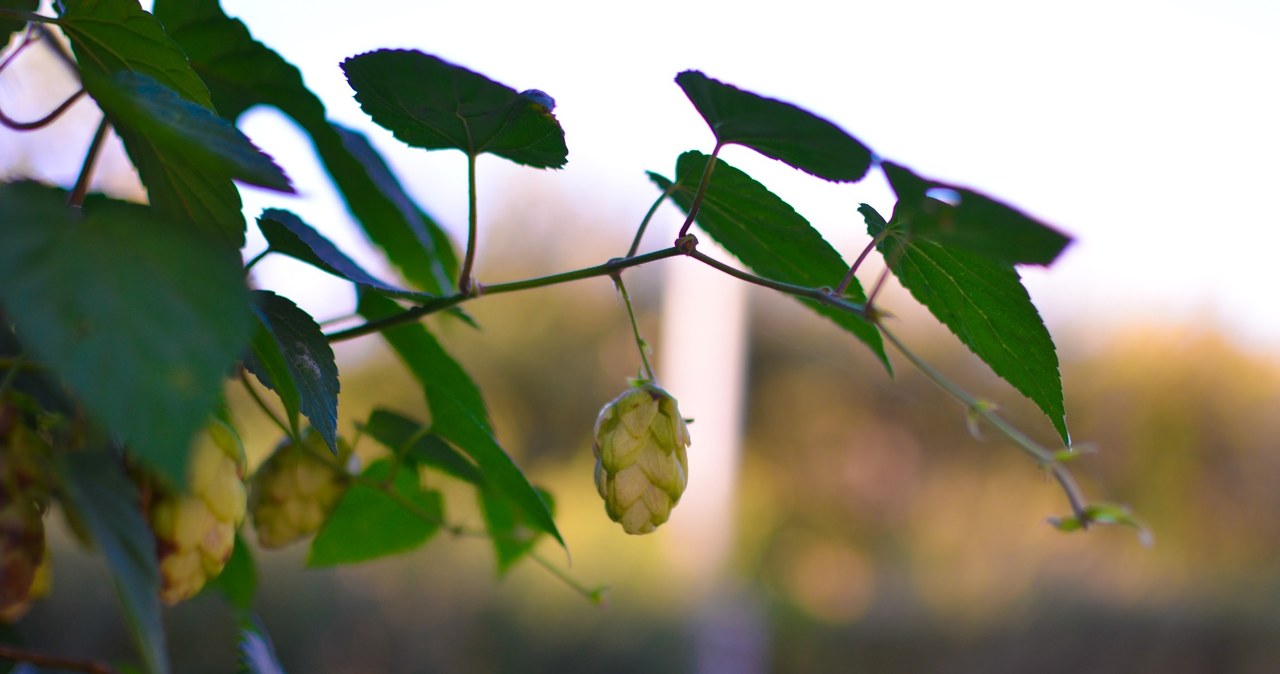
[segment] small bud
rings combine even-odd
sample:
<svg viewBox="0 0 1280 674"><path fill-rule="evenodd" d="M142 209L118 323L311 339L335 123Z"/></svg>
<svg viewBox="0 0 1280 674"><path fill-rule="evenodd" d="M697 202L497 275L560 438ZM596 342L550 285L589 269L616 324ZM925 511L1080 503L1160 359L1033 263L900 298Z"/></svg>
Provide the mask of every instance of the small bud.
<svg viewBox="0 0 1280 674"><path fill-rule="evenodd" d="M690 438L685 421L679 412L675 399L656 385L645 383L633 387L603 407L595 423L593 452L596 459L595 479L598 492L604 500L607 514L630 534L648 534L667 520L686 487L688 463L686 451Z"/></svg>

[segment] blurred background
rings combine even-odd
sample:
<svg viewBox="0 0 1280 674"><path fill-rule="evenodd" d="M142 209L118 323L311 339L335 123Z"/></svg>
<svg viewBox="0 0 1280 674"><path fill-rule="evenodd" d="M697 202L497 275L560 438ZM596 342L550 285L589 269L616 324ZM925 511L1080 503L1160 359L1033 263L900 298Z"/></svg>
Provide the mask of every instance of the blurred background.
<svg viewBox="0 0 1280 674"><path fill-rule="evenodd" d="M605 516L591 479L590 430L600 406L618 394L639 366L623 306L605 279L482 299L466 307L482 329L447 320L428 321L484 390L500 439L528 475L553 493L573 562L548 544L538 554L586 588L609 587L603 607L529 560L499 579L487 541L441 535L412 555L336 570L306 570L304 547L255 552L262 580L257 607L289 672L1273 672L1280 656L1280 318L1272 293L1280 223L1269 199L1280 176L1280 105L1273 96L1280 9L1270 2L1081 2L1064 9L1005 2L849 3L839 11L818 3L651 3L627 9L588 4L414 3L311 2L304 22L283 3L223 2L224 7L301 70L336 120L366 130L425 208L456 234L467 222L463 157L403 148L359 113L335 64L373 47L419 47L521 89L537 86L557 98L571 153L566 170L542 173L481 160L479 280L493 283L585 266L622 254L654 193L642 171L670 174L679 151L711 147L710 133L670 79L685 67L808 108L835 121L879 152L928 176L972 186L1027 210L1078 238L1057 266L1024 274L1059 347L1069 423L1077 446L1095 449L1073 467L1090 497L1131 505L1156 534L1148 549L1127 529L1058 534L1044 520L1068 511L1059 489L991 428L971 435L962 409L900 359L891 378L854 339L787 298L701 276L687 260L664 261L626 274L663 382L694 420L690 490L669 523L652 536L628 537ZM18 628L27 641L65 653L129 659L129 640L104 569L55 526L54 591ZM250 218L268 205L293 209L371 268L388 272L351 224L301 133L272 110L250 111L241 127L283 165L301 191L297 198L242 190ZM868 240L854 208L862 200L887 213L893 203L877 174L854 187L825 185L735 147L723 155L787 199L851 259ZM895 286L883 300L912 348L1040 441L1053 443L1050 425ZM376 405L427 418L420 391L375 337L339 345L344 434ZM51 128L33 134L0 133L0 174L71 183L99 114L84 102ZM167 613L177 672L224 672L233 668L234 616L218 596L202 596ZM33 118L75 88L35 49L0 77L0 103L12 117ZM254 281L293 298L322 320L350 312L352 291L287 260L264 261ZM262 459L279 438L234 389L229 392L253 462ZM99 166L97 188L118 195L141 195L119 149ZM481 519L466 493L437 474L425 478L447 491L450 521L476 526ZM681 218L664 207L644 248L668 245Z"/></svg>

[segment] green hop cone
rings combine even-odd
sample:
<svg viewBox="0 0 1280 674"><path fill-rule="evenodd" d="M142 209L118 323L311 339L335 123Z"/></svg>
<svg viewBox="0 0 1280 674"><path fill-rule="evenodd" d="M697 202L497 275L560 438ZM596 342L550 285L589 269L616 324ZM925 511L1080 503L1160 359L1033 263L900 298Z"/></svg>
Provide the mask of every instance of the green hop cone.
<svg viewBox="0 0 1280 674"><path fill-rule="evenodd" d="M236 529L243 520L246 508L246 497L243 479L246 458L239 440L231 428L218 420L207 428L212 442L198 443L189 459L187 484L184 491L177 491L155 482L151 485L153 493L146 513L156 538L158 563L161 574L161 599L171 606L197 594L209 580L219 575L232 554Z"/></svg>
<svg viewBox="0 0 1280 674"><path fill-rule="evenodd" d="M656 385L645 383L634 386L603 407L595 423L593 452L596 459L595 482L610 518L619 523L628 534L648 534L665 522L686 488L688 463L686 449L690 442L687 426L678 409L676 400Z"/></svg>
<svg viewBox="0 0 1280 674"><path fill-rule="evenodd" d="M43 524L41 502L47 499L47 488L37 454L44 448L42 440L19 420L15 409L4 403L0 403L0 476L0 622L13 623L23 616L35 599L47 593L49 585L50 562Z"/></svg>
<svg viewBox="0 0 1280 674"><path fill-rule="evenodd" d="M349 484L346 476L318 433L309 432L299 447L288 440L281 444L256 472L251 482L249 507L260 544L266 548L278 548L315 534L326 520ZM343 458L351 452L342 446L340 453Z"/></svg>

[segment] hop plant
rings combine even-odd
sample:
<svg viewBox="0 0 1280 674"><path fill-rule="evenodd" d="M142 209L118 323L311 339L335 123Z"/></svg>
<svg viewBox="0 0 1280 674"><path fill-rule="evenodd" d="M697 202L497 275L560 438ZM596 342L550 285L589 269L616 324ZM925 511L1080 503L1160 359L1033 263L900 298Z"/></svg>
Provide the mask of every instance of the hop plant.
<svg viewBox="0 0 1280 674"><path fill-rule="evenodd" d="M348 480L318 433L309 432L300 445L286 439L259 468L251 482L249 507L260 545L267 548L279 548L317 533L347 488ZM350 452L344 447L340 454L344 456Z"/></svg>
<svg viewBox="0 0 1280 674"><path fill-rule="evenodd" d="M628 534L648 534L665 522L686 488L688 463L686 449L690 442L687 426L678 409L676 400L664 390L649 382L634 386L604 406L598 416L594 429L595 481L610 518L619 523Z"/></svg>
<svg viewBox="0 0 1280 674"><path fill-rule="evenodd" d="M178 491L153 483L154 490L147 512L157 543L157 553L161 577L161 599L171 606L197 594L207 582L221 572L233 552L236 528L243 520L246 508L246 497L244 484L245 458L239 439L231 428L216 420L207 428L212 442L198 443L189 461L186 490Z"/></svg>
<svg viewBox="0 0 1280 674"><path fill-rule="evenodd" d="M47 550L40 503L48 494L39 464L38 453L43 442L35 433L18 421L16 411L6 405L0 412L0 465L0 622L14 622L24 615L34 600L47 593L50 585L50 557Z"/></svg>

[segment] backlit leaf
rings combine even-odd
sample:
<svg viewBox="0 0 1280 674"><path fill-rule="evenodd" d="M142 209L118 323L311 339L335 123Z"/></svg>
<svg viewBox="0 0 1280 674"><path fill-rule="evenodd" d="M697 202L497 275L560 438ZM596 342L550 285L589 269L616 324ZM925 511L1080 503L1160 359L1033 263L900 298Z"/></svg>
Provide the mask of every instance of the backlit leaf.
<svg viewBox="0 0 1280 674"><path fill-rule="evenodd" d="M390 480L389 487L397 496L393 497L381 490L360 482L354 483L349 487L313 541L307 562L309 566L318 567L357 563L410 551L425 543L438 531L443 519L443 504L439 492L424 489L419 482L417 471L412 469L395 470L393 477L391 463L384 460L372 463L362 474L369 482L382 483Z"/></svg>

